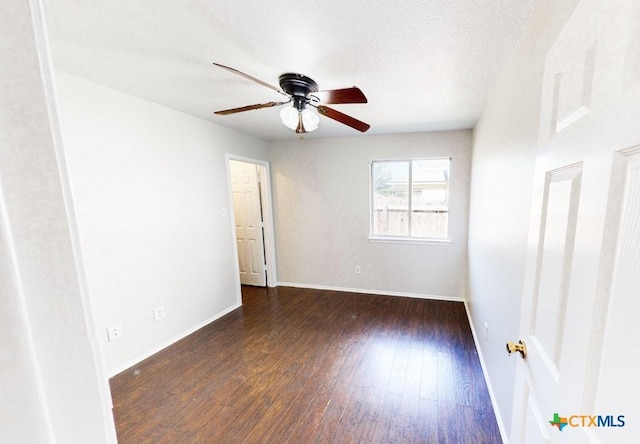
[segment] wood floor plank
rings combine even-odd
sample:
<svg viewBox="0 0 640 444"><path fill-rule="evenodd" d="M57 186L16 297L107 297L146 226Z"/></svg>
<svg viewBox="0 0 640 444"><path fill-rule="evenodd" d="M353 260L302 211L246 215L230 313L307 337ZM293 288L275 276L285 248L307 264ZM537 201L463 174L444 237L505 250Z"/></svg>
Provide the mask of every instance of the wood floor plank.
<svg viewBox="0 0 640 444"><path fill-rule="evenodd" d="M271 288L243 287L243 306L110 380L118 438L121 444L146 442L161 443L357 443L501 443L500 436L464 308L463 303L293 288Z"/></svg>
<svg viewBox="0 0 640 444"><path fill-rule="evenodd" d="M435 347L425 347L422 358L422 367L420 387L420 397L434 400L438 400L438 391L437 352Z"/></svg>
<svg viewBox="0 0 640 444"><path fill-rule="evenodd" d="M410 347L408 351L407 371L402 392L402 403L401 408L403 412L414 412L418 410L420 405L423 365L423 360L424 350L412 348Z"/></svg>

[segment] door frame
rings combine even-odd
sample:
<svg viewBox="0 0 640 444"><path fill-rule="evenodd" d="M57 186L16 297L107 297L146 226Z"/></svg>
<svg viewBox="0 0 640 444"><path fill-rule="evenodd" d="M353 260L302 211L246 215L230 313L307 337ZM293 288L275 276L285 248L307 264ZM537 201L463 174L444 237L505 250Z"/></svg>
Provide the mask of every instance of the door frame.
<svg viewBox="0 0 640 444"><path fill-rule="evenodd" d="M265 255L265 260L267 268L266 273L266 277L267 287L277 287L276 257L274 227L270 172L270 165L268 161L243 156L230 153L225 153L225 162L227 178L229 210L231 233L235 263L234 265L238 303L241 303L241 293L240 274L238 262L238 254L235 229L235 213L233 203L230 161L236 161L248 163L256 165L261 170L260 195L264 227L263 228Z"/></svg>

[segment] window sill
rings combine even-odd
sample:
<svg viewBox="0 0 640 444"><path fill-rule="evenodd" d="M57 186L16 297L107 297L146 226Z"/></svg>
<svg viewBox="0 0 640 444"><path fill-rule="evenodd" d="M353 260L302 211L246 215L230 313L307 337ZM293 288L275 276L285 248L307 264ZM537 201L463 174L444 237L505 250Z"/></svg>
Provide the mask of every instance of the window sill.
<svg viewBox="0 0 640 444"><path fill-rule="evenodd" d="M369 242L384 243L407 244L435 245L444 246L452 244L452 239L422 238L393 237L392 237L371 236L368 238Z"/></svg>

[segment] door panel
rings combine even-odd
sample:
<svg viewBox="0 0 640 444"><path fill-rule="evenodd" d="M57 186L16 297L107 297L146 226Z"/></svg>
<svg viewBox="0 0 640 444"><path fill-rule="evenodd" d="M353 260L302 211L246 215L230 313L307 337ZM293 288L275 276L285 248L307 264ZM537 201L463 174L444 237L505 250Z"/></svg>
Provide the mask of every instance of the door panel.
<svg viewBox="0 0 640 444"><path fill-rule="evenodd" d="M564 334L562 327L565 323L569 279L572 271L572 261L576 230L576 221L579 202L582 164L547 173L544 194L539 246L537 289L534 294L531 328L532 345L537 346L544 361L549 363L549 370L557 379L559 359L561 354Z"/></svg>
<svg viewBox="0 0 640 444"><path fill-rule="evenodd" d="M530 397L528 387L527 387L525 399L526 399L525 412L525 423L521 441L526 444L545 444L550 442L549 433L546 422L537 408L538 404L535 400Z"/></svg>
<svg viewBox="0 0 640 444"><path fill-rule="evenodd" d="M512 443L529 442L574 443L637 442L640 408L636 399L640 389L640 296L640 149L627 147L640 146L640 25L640 7L637 0L596 1L581 0L546 56L528 255L521 316L521 337L527 343L529 355L518 364L511 437Z"/></svg>
<svg viewBox="0 0 640 444"><path fill-rule="evenodd" d="M620 204L614 214L619 217L611 226L615 240L607 247L608 259L613 265L603 264L608 269L607 274L602 276L601 288L597 295L599 299L593 323L600 328L594 328L590 342L592 347L590 371L587 375L588 388L585 392L585 404L590 406L593 411L613 412L615 423L619 423L618 416L624 414L626 423L624 427L638 431L637 424L633 424L636 417L629 416L629 412L638 412L636 397L628 394L640 394L640 386L637 361L640 354L640 338L629 330L629 326L637 326L640 321L640 149L627 150L622 156L623 169L619 174L611 188L612 199L619 197ZM617 440L617 435L611 428L599 428L589 431L593 441L610 442ZM599 361L599 366L592 365Z"/></svg>
<svg viewBox="0 0 640 444"><path fill-rule="evenodd" d="M230 167L237 247L240 276L240 281L244 285L266 286L264 243L260 191L257 170L257 166L253 164L231 160Z"/></svg>

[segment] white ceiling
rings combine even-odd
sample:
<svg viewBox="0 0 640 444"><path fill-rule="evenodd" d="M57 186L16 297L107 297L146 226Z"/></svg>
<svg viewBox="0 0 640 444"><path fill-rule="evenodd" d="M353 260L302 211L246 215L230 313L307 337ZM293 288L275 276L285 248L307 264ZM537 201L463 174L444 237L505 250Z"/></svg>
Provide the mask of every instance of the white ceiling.
<svg viewBox="0 0 640 444"><path fill-rule="evenodd" d="M44 0L54 67L58 69L177 110L268 140L290 139L298 137L280 122L279 108L260 109L226 116L215 116L212 111L283 99L277 92L211 65L215 62L236 68L277 87L279 75L285 72L297 72L313 78L322 90L358 86L368 98L369 104L331 105L335 109L372 125L367 134L378 134L472 128L498 75L537 5L536 0L163 0ZM304 137L354 136L361 133L322 116L320 128Z"/></svg>

